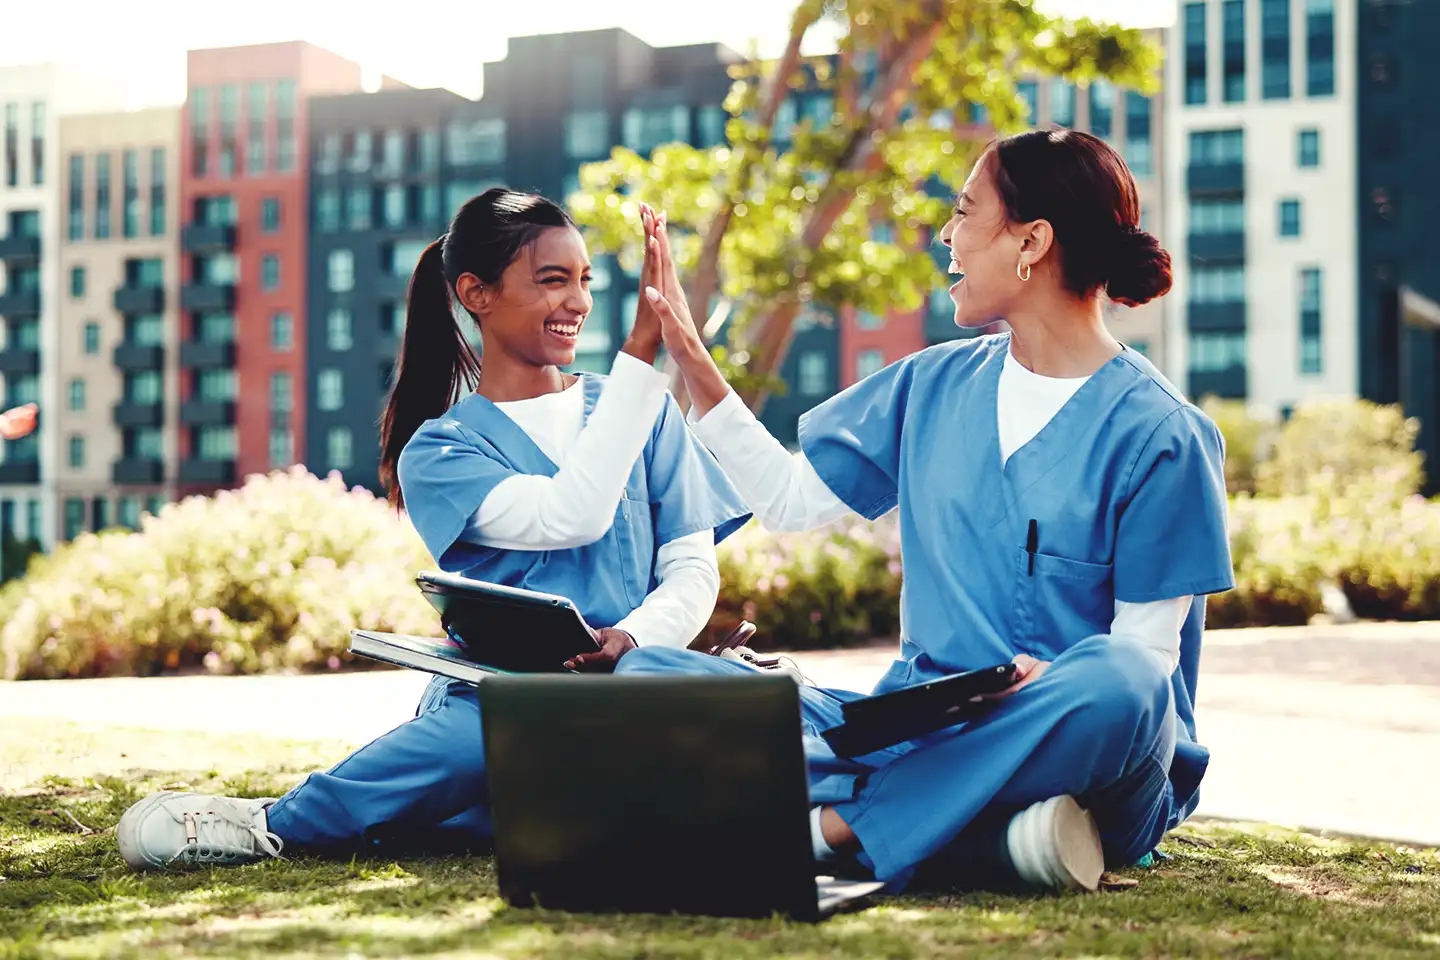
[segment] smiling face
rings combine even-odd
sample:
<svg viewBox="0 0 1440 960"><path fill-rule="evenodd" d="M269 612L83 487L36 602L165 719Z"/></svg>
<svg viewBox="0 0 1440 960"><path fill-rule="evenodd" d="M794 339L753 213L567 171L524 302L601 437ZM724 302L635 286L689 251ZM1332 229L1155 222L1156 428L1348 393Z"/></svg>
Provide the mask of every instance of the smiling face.
<svg viewBox="0 0 1440 960"><path fill-rule="evenodd" d="M958 198L951 218L941 231L941 240L951 251L950 273L962 276L949 290L955 305L955 324L966 328L981 327L1005 316L1015 299L1025 288L1017 272L1026 237L1009 222L994 176L996 158L993 150L985 153L975 165Z"/></svg>
<svg viewBox="0 0 1440 960"><path fill-rule="evenodd" d="M552 227L544 230L504 271L497 285L484 285L472 274L463 274L456 283L456 296L479 318L487 362L496 352L531 366L567 366L574 362L580 331L594 303L590 293L591 266L584 241L574 227Z"/></svg>

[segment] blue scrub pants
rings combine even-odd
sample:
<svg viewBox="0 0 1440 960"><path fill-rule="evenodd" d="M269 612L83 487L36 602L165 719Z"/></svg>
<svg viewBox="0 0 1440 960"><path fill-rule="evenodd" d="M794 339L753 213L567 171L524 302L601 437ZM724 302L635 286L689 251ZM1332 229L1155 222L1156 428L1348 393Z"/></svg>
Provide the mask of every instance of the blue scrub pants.
<svg viewBox="0 0 1440 960"><path fill-rule="evenodd" d="M487 796L479 704L475 686L436 677L425 690L414 718L366 745L324 774L313 774L268 809L269 828L283 840L288 850L336 853L370 852L377 854L427 848L450 851L487 846L492 835Z"/></svg>
<svg viewBox="0 0 1440 960"><path fill-rule="evenodd" d="M805 749L810 766L812 803L831 805L852 828L877 879L903 886L920 866L985 862L970 847L990 846L1011 815L1034 803L1062 794L1072 795L1096 817L1108 867L1131 865L1152 850L1176 818L1168 772L1174 749L1177 722L1170 681L1146 649L1129 640L1100 636L1077 643L1056 658L1043 676L971 723L848 762L836 757L819 733L842 722L841 704L859 694L801 687ZM641 648L627 654L617 666L617 674L731 673L751 668L719 658L672 649Z"/></svg>

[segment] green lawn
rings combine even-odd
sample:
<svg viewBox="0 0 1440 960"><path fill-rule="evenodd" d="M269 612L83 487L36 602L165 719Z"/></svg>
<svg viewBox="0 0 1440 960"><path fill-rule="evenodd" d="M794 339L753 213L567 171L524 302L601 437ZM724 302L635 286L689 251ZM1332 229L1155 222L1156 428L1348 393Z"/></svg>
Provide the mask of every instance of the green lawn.
<svg viewBox="0 0 1440 960"><path fill-rule="evenodd" d="M234 869L136 875L116 854L111 830L128 803L152 788L181 782L196 790L275 796L306 771L338 758L345 745L247 740L7 721L0 735L0 958L40 957L307 956L548 957L909 957L1310 956L1336 957L1435 956L1440 953L1440 854L1391 846L1316 838L1262 828L1204 824L1187 827L1164 846L1174 858L1153 869L1129 871L1115 888L1095 895L1018 898L979 894L901 897L815 927L778 921L741 922L671 917L596 917L509 910L498 898L489 859L428 859L353 863L285 861Z"/></svg>

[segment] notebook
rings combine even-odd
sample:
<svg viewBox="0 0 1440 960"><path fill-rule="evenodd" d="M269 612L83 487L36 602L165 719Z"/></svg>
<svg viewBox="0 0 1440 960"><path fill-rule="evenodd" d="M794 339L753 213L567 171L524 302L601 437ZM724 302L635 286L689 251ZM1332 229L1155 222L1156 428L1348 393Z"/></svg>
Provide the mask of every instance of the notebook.
<svg viewBox="0 0 1440 960"><path fill-rule="evenodd" d="M353 654L389 664L478 684L483 678L507 672L477 663L466 654L464 646L452 639L427 637L363 630L351 630L349 650Z"/></svg>

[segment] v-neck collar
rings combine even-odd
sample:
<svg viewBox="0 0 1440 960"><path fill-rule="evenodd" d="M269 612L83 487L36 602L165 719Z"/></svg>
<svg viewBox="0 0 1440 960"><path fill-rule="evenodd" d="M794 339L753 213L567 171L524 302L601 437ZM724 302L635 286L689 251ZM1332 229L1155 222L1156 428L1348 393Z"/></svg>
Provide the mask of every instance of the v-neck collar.
<svg viewBox="0 0 1440 960"><path fill-rule="evenodd" d="M1076 390L1037 433L1002 462L999 432L999 385L1006 358L1010 353L1011 337L1006 334L997 339L995 351L985 385L987 420L986 463L997 471L1002 481L1017 493L1031 486L1052 469L1069 449L1065 437L1074 433L1065 428L1089 398L1104 388L1114 369L1129 361L1124 359L1130 349L1122 344L1122 351L1099 368Z"/></svg>
<svg viewBox="0 0 1440 960"><path fill-rule="evenodd" d="M496 446L525 473L554 477L560 468L541 449L524 429L493 401L477 393L472 393L457 405L453 413L462 414L461 419L470 421L469 425ZM588 423L600 394L603 381L600 377L580 372L584 403L583 423Z"/></svg>

